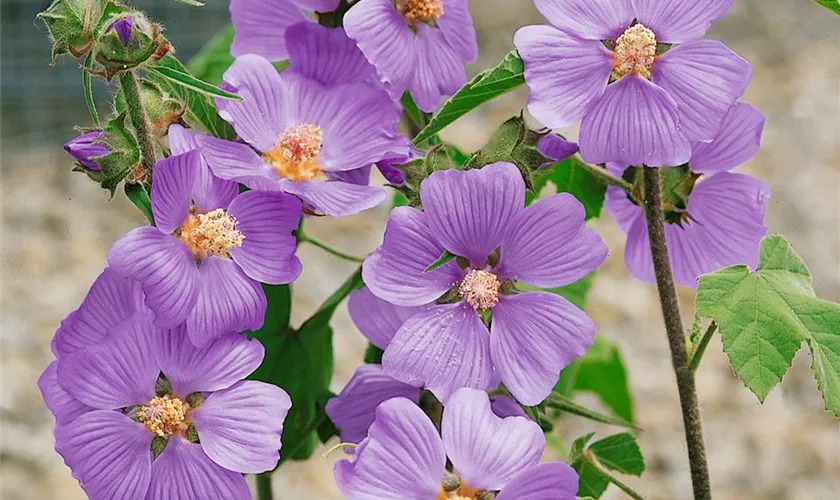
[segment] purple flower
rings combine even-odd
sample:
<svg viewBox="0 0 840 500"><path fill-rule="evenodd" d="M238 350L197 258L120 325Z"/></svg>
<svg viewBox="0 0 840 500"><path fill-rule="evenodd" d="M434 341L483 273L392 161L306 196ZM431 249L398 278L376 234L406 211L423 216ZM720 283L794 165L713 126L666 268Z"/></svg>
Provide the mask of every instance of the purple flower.
<svg viewBox="0 0 840 500"><path fill-rule="evenodd" d="M538 463L545 446L545 436L538 425L522 417L500 418L492 413L487 395L474 389L462 388L452 395L443 413L441 436L431 421L414 402L403 398L392 398L378 407L374 424L351 458L338 461L333 468L337 486L348 500L365 500L375 498L397 498L411 500L425 500L437 498L474 498L479 491L497 492L496 500L540 500L544 499L573 500L578 488L578 476L571 467L561 462ZM451 461L454 471L446 471L447 457Z"/></svg>
<svg viewBox="0 0 840 500"><path fill-rule="evenodd" d="M235 30L235 37L230 51L236 57L248 54L256 54L273 61L278 61L288 58L290 54L285 35L288 28L302 22L310 22L304 12L329 12L335 10L341 0L231 0L230 5L231 20Z"/></svg>
<svg viewBox="0 0 840 500"><path fill-rule="evenodd" d="M548 133L539 140L538 147L539 152L548 158L552 159L554 162L549 162L539 166L539 170L555 163L566 159L578 152L579 148L577 143L565 139L552 133Z"/></svg>
<svg viewBox="0 0 840 500"><path fill-rule="evenodd" d="M394 96L398 96L405 90L409 90L420 110L431 112L436 108L442 97L452 94L467 82L464 62L475 62L478 52L475 31L466 0L361 0L349 10L344 19L344 26L347 33L358 45L367 58L376 68L382 81Z"/></svg>
<svg viewBox="0 0 840 500"><path fill-rule="evenodd" d="M191 344L180 326L174 331L157 330L149 313L138 312L117 323L91 306L92 298L106 299L105 295L93 290L79 310L90 310L92 316L109 323L105 337L63 355L47 367L39 382L46 404L56 417L56 449L91 499L130 498L162 499L171 498L251 498L243 473L259 473L273 468L279 457L283 422L292 402L281 388L260 382L242 380L261 364L264 354L263 345L232 333L221 337L198 349ZM95 339L100 333L96 327L85 337Z"/></svg>
<svg viewBox="0 0 840 500"><path fill-rule="evenodd" d="M548 396L562 368L585 351L594 338L594 324L586 314L558 295L545 292L513 293L516 280L542 288L562 286L578 280L603 262L608 251L598 235L584 224L584 207L570 194L556 194L523 209L525 189L519 170L510 163L495 163L479 170L435 172L421 184L420 195L424 211L408 207L394 208L388 222L383 244L363 264L363 279L372 292L384 301L403 306L429 306L408 318L385 349L383 365L388 374L401 381L431 390L442 402L460 386L487 389L501 381L520 402L533 406ZM425 270L446 251L461 257L429 272ZM493 315L489 331L482 319Z"/></svg>
<svg viewBox="0 0 840 500"><path fill-rule="evenodd" d="M764 120L760 113L748 105L739 102L728 114L718 136L712 142L695 144L689 165L690 171L713 173L696 182L689 196L685 210L673 209L666 216L665 235L669 250L669 257L675 280L684 286L696 288L698 276L714 271L723 266L745 264L754 268L758 262L760 242L767 230L764 220L767 202L772 190L764 182L744 174L725 172L750 158L758 149ZM625 255L626 266L637 279L650 282L655 280L646 224L642 209L631 202L621 189L609 186L605 207L627 236ZM622 167L610 166L614 173L621 175Z"/></svg>
<svg viewBox="0 0 840 500"><path fill-rule="evenodd" d="M396 129L401 114L386 92L363 82L326 86L295 73L278 74L271 64L259 56L247 55L238 58L224 75L225 81L243 97L243 101L220 103L219 114L231 124L246 144L202 136L197 138L203 154L215 174L221 178L240 182L255 190L285 191L302 199L307 208L327 215L338 216L350 215L377 205L386 198L384 189L345 181L340 177L350 171L367 168L379 160L407 154L411 145Z"/></svg>
<svg viewBox="0 0 840 500"><path fill-rule="evenodd" d="M104 156L110 153L110 149L105 145L96 141L102 136L102 131L91 131L78 136L65 143L64 148L67 153L75 160L83 166L91 170L99 171L100 167L95 159Z"/></svg>
<svg viewBox="0 0 840 500"><path fill-rule="evenodd" d="M301 273L301 263L295 255L296 241L291 232L297 228L300 218L301 202L295 198L281 193L254 191L238 194L237 184L216 178L204 164L198 151L190 151L158 162L154 170L151 198L156 227L142 227L133 230L114 244L108 254L109 266L117 273L137 279L142 285L146 304L155 314L157 327L170 328L186 322L186 331L194 344L200 346L225 333L260 329L266 309L266 299L260 283L279 284L292 282Z"/></svg>
<svg viewBox="0 0 840 500"><path fill-rule="evenodd" d="M289 54L289 71L300 74L327 86L349 83L366 83L379 87L380 83L375 69L366 59L353 40L348 37L342 28L329 28L315 23L305 22L290 27L286 32L285 36Z"/></svg>
<svg viewBox="0 0 840 500"><path fill-rule="evenodd" d="M557 129L582 120L579 141L583 160L592 163L618 162L634 165L662 166L685 164L691 153L689 142L712 140L729 108L744 92L752 74L751 65L718 41L698 40L731 6L732 0L602 0L534 0L537 7L553 26L527 26L516 33L514 42L525 64L525 78L531 92L528 107L530 113L546 126Z"/></svg>
<svg viewBox="0 0 840 500"><path fill-rule="evenodd" d="M115 31L120 41L123 45L127 45L131 38L134 26L134 20L133 16L127 16L118 20L111 25L109 29Z"/></svg>

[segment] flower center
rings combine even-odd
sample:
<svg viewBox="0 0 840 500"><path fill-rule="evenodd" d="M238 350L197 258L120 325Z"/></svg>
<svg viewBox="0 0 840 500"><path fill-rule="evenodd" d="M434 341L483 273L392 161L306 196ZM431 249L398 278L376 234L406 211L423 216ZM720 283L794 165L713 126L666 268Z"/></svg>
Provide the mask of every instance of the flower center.
<svg viewBox="0 0 840 500"><path fill-rule="evenodd" d="M398 0L398 9L409 24L428 23L434 22L443 15L443 0Z"/></svg>
<svg viewBox="0 0 840 500"><path fill-rule="evenodd" d="M264 158L277 172L280 176L291 181L324 180L325 176L317 162L318 157L321 151L323 139L323 133L319 126L311 124L297 124L289 127L280 134L276 147L272 150L264 153Z"/></svg>
<svg viewBox="0 0 840 500"><path fill-rule="evenodd" d="M205 214L199 214L191 213L182 225L180 237L194 256L201 257L211 254L228 258L230 249L241 246L245 237L237 228L236 220L222 209L217 209Z"/></svg>
<svg viewBox="0 0 840 500"><path fill-rule="evenodd" d="M657 43L654 33L642 24L635 24L627 29L616 41L613 65L613 77L617 79L629 73L650 79L652 67L655 59Z"/></svg>
<svg viewBox="0 0 840 500"><path fill-rule="evenodd" d="M476 489L464 484L462 484L453 490L449 491L442 485L438 495L435 500L476 500L481 490Z"/></svg>
<svg viewBox="0 0 840 500"><path fill-rule="evenodd" d="M490 272L483 270L477 270L473 269L467 275L460 284L458 288L459 294L466 302L476 310L493 308L499 301L499 294L501 283L497 276Z"/></svg>
<svg viewBox="0 0 840 500"><path fill-rule="evenodd" d="M152 398L148 404L141 407L136 414L140 422L151 432L161 437L167 438L176 433L183 432L187 429L186 416L186 410L189 409L189 405L185 405L183 401L176 397L172 397L169 395L163 395L165 396Z"/></svg>

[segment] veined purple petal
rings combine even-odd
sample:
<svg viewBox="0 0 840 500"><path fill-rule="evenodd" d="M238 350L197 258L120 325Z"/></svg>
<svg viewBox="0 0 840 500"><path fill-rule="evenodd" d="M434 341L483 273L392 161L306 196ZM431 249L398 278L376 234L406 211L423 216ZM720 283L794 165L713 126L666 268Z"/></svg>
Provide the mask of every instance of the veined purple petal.
<svg viewBox="0 0 840 500"><path fill-rule="evenodd" d="M450 252L468 258L476 269L483 268L489 255L500 245L504 236L511 228L510 223L524 205L525 186L520 173L512 163L498 162L476 170L446 170L433 173L421 185L420 194L429 227L440 243Z"/></svg>
<svg viewBox="0 0 840 500"><path fill-rule="evenodd" d="M134 20L133 16L126 16L113 23L109 29L115 31L120 41L123 45L127 45L131 38L134 26Z"/></svg>
<svg viewBox="0 0 840 500"><path fill-rule="evenodd" d="M548 26L526 26L517 31L514 38L514 44L523 60L525 72L525 79L530 91L528 102L528 111L543 124L551 128L561 128L580 121L590 104L605 92L612 68L611 54L600 41L582 39Z"/></svg>
<svg viewBox="0 0 840 500"><path fill-rule="evenodd" d="M339 171L327 172L327 179L332 180L336 180L357 185L366 186L370 183L371 166L367 166L358 169L346 171Z"/></svg>
<svg viewBox="0 0 840 500"><path fill-rule="evenodd" d="M246 480L241 474L227 469L213 462L202 449L202 445L191 443L177 435L171 438L163 452L152 464L151 469L152 473L147 500L180 499L205 499L250 500L251 496Z"/></svg>
<svg viewBox="0 0 840 500"><path fill-rule="evenodd" d="M554 161L543 164L538 168L544 168L549 166L556 162L561 161L573 155L579 151L579 147L577 143L565 139L553 133L548 133L539 140L538 147L539 152Z"/></svg>
<svg viewBox="0 0 840 500"><path fill-rule="evenodd" d="M110 149L106 145L96 142L102 135L102 131L91 131L76 137L65 143L64 148L67 153L75 160L85 167L92 170L99 171L100 167L95 159L110 153Z"/></svg>
<svg viewBox="0 0 840 500"><path fill-rule="evenodd" d="M631 75L627 75L609 86L603 96L593 103L582 120L579 140L582 158L590 163L622 162L633 165L645 165L655 167L668 165L677 166L687 162L690 156L689 143L679 125L679 116L676 103L663 89L643 78Z"/></svg>
<svg viewBox="0 0 840 500"><path fill-rule="evenodd" d="M429 500L437 496L444 473L446 462L443 445L432 422L413 401L402 398L393 398L380 405L376 410L375 420L369 431L368 437L356 448L354 458L340 460L334 464L334 475L338 487L347 500Z"/></svg>
<svg viewBox="0 0 840 500"><path fill-rule="evenodd" d="M207 344L202 348L195 347L189 339L184 326L171 330L158 332L155 336L155 353L158 365L169 381L175 395L183 398L194 392L218 391L229 387L248 376L261 364L265 352L261 343L255 340L249 340L243 335L233 333L224 335Z"/></svg>
<svg viewBox="0 0 840 500"><path fill-rule="evenodd" d="M374 420L376 408L383 402L396 397L402 397L417 403L419 399L419 390L415 387L396 380L385 373L381 365L365 364L358 368L342 390L340 394L328 401L325 410L330 419L340 432L342 442L359 443L367 436L368 430Z"/></svg>
<svg viewBox="0 0 840 500"><path fill-rule="evenodd" d="M279 183L280 177L273 168L269 165L248 145L198 134L195 139L200 146L202 153L213 173L222 179L240 182L253 190L277 191L281 190Z"/></svg>
<svg viewBox="0 0 840 500"><path fill-rule="evenodd" d="M438 399L444 402L457 388L468 387L487 390L490 386L493 370L491 361L488 331L475 310L462 301L454 304L431 306L427 311L413 315L399 330L384 353L382 363L386 373L396 379L418 387L424 387L433 392Z"/></svg>
<svg viewBox="0 0 840 500"><path fill-rule="evenodd" d="M367 83L376 85L380 82L375 68L368 62L353 40L348 37L342 28L330 28L309 22L304 22L295 25L286 30L286 43L289 52L290 70L327 86L345 83Z"/></svg>
<svg viewBox="0 0 840 500"><path fill-rule="evenodd" d="M409 90L418 108L426 112L433 112L441 101L443 97L452 95L460 89L467 81L466 71L462 60L454 48L449 45L444 36L443 30L434 28L423 23L416 26L417 32L414 40L416 55L416 66L409 86Z"/></svg>
<svg viewBox="0 0 840 500"><path fill-rule="evenodd" d="M202 166L200 153L196 151L191 151L180 155L176 155L157 162L153 172L153 179L151 191L152 209L156 225L160 231L169 234L173 233L186 219L190 212L190 206L196 179Z"/></svg>
<svg viewBox="0 0 840 500"><path fill-rule="evenodd" d="M186 320L187 333L193 344L200 347L227 333L237 333L249 330L255 331L262 327L267 306L267 302L264 291L258 282L248 277L231 259L215 256L210 256L203 259L199 272L195 305Z"/></svg>
<svg viewBox="0 0 840 500"><path fill-rule="evenodd" d="M197 133L192 130L188 129L177 123L172 123L168 129L167 136L170 151L173 156L183 154L200 148L196 140Z"/></svg>
<svg viewBox="0 0 840 500"><path fill-rule="evenodd" d="M502 489L495 500L542 500L549 498L560 500L575 500L579 485L579 479L577 473L568 465L562 462L547 462L522 472Z"/></svg>
<svg viewBox="0 0 840 500"><path fill-rule="evenodd" d="M716 136L729 109L744 92L752 75L752 65L718 41L710 40L701 40L676 46L657 59L653 69L652 81L664 89L676 102L681 127L689 141L711 140Z"/></svg>
<svg viewBox="0 0 840 500"><path fill-rule="evenodd" d="M684 43L701 38L711 26L727 12L731 6L733 0L671 0L664 2L660 0L632 0L636 19L642 24L654 32L658 42L673 43Z"/></svg>
<svg viewBox="0 0 840 500"><path fill-rule="evenodd" d="M514 416L528 418L522 407L511 397L504 395L491 396L491 408L494 414L502 418Z"/></svg>
<svg viewBox="0 0 840 500"><path fill-rule="evenodd" d="M501 255L497 273L501 276L522 281L531 285L543 288L561 286L575 282L603 263L608 251L606 246L596 232L585 225L583 206L569 193L560 193L538 201L516 214L512 224L501 245Z"/></svg>
<svg viewBox="0 0 840 500"><path fill-rule="evenodd" d="M545 438L540 426L524 417L501 418L493 414L487 392L462 387L448 399L442 418L441 431L445 450L455 469L465 483L475 489L500 490L518 474L537 465L545 447Z"/></svg>
<svg viewBox="0 0 840 500"><path fill-rule="evenodd" d="M287 393L279 387L259 381L241 381L228 388L211 394L190 416L199 434L202 449L216 463L228 469L244 473L260 473L273 469L278 461L283 423L292 403Z"/></svg>
<svg viewBox="0 0 840 500"><path fill-rule="evenodd" d="M597 41L616 38L628 27L635 17L631 0L601 0L597 1L581 0L534 0L535 5L540 12L552 25L566 32L582 38Z"/></svg>
<svg viewBox="0 0 840 500"><path fill-rule="evenodd" d="M369 288L365 287L351 292L348 301L348 310L352 320L364 337L377 347L384 350L400 328L410 317L419 312L426 310L426 306L415 306L409 307L392 304L374 295Z"/></svg>
<svg viewBox="0 0 840 500"><path fill-rule="evenodd" d="M195 173L190 192L190 197L199 213L204 213L220 208L225 208L238 195L238 186L236 182L225 181L215 176L209 168L203 154L200 158L200 167L193 167ZM197 136L203 135L187 129L178 124L172 124L169 129L168 136L170 148L173 157L192 151L200 151L201 147L197 140Z"/></svg>
<svg viewBox="0 0 840 500"><path fill-rule="evenodd" d="M290 0L303 9L313 12L330 12L336 10L341 0Z"/></svg>
<svg viewBox="0 0 840 500"><path fill-rule="evenodd" d="M400 158L401 159L388 159L380 161L375 164L377 168L385 179L388 182L395 185L401 185L405 183L405 178L402 172L393 165L403 163L404 159Z"/></svg>
<svg viewBox="0 0 840 500"><path fill-rule="evenodd" d="M410 207L399 207L392 210L390 217L386 226L383 244L368 257L363 264L362 274L364 282L375 295L393 304L405 306L419 306L427 304L435 300L463 278L463 272L455 262L450 262L430 272L425 272L426 268L433 263L442 255L444 248L436 242L425 213Z"/></svg>
<svg viewBox="0 0 840 500"><path fill-rule="evenodd" d="M231 20L235 30L235 35L231 48L231 53L235 56L242 56L248 54L255 54L273 61L278 61L287 58L289 54L283 34L288 27L301 22L306 22L307 19L296 4L287 0L231 0L230 5Z"/></svg>
<svg viewBox="0 0 840 500"><path fill-rule="evenodd" d="M759 149L765 121L764 117L758 110L746 103L738 103L730 108L715 138L710 142L704 142L693 144L690 162L690 167L692 171L700 173L711 173L733 169L750 159Z"/></svg>
<svg viewBox="0 0 840 500"><path fill-rule="evenodd" d="M493 309L493 321L491 326L490 347L494 365L501 374L502 381L514 397L523 404L531 406L541 403L550 393L558 379L560 371L574 359L582 355L593 342L596 327L589 316L560 295L546 292L527 292L513 295L502 295L499 302Z"/></svg>
<svg viewBox="0 0 840 500"><path fill-rule="evenodd" d="M437 19L437 23L449 46L453 48L461 59L471 63L476 61L478 56L478 47L475 29L469 10L467 0L444 0L443 8L444 12L442 16Z"/></svg>
<svg viewBox="0 0 840 500"><path fill-rule="evenodd" d="M55 418L57 424L62 424L71 421L80 415L93 410L93 408L79 401L62 388L58 381L58 360L53 360L40 376L37 384L39 388L46 405Z"/></svg>
<svg viewBox="0 0 840 500"><path fill-rule="evenodd" d="M62 457L89 497L95 499L144 498L149 487L151 477L152 457L150 448L153 435L141 425L119 412L108 410L99 410L86 413L67 423L56 428L56 450Z"/></svg>
<svg viewBox="0 0 840 500"><path fill-rule="evenodd" d="M297 182L281 181L281 187L288 193L294 194L303 200L305 206L325 215L336 217L352 215L374 207L381 203L385 198L385 191L381 187L361 185L334 180L332 181L303 181Z"/></svg>
<svg viewBox="0 0 840 500"><path fill-rule="evenodd" d="M638 219L643 218L643 214L639 206L630 201L625 191L620 188L613 186L608 186L604 206L610 216L614 218L618 226L623 232L628 233L631 227Z"/></svg>

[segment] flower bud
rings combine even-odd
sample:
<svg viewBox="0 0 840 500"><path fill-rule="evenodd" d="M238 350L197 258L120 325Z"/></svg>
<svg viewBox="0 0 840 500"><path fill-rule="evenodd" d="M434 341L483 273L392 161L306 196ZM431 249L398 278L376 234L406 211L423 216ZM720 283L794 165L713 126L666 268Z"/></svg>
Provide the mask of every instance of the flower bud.
<svg viewBox="0 0 840 500"><path fill-rule="evenodd" d="M98 168L92 168L83 162L72 152L70 154L79 161L79 165L73 170L82 172L113 194L116 188L122 180L135 183L148 181L139 163L139 151L135 138L126 127L125 120L126 114L122 113L110 121L102 131L89 132L81 137L91 134L99 134L95 139L91 139L96 145L104 148L105 154L91 157ZM74 143L68 151L80 148Z"/></svg>
<svg viewBox="0 0 840 500"><path fill-rule="evenodd" d="M102 137L102 132L97 130L85 133L70 140L64 146L65 151L75 160L80 164L86 168L95 171L100 171L100 166L95 160L110 153L110 149L104 144L98 141Z"/></svg>
<svg viewBox="0 0 840 500"><path fill-rule="evenodd" d="M127 45L131 38L133 32L134 20L134 16L127 16L120 19L111 25L109 29L115 31L119 39L123 45Z"/></svg>
<svg viewBox="0 0 840 500"><path fill-rule="evenodd" d="M152 127L152 131L159 137L165 136L171 124L180 122L186 110L186 104L172 97L157 84L147 79L139 79L140 100ZM119 114L127 109L124 97L122 92L118 92L115 99L115 108Z"/></svg>
<svg viewBox="0 0 840 500"><path fill-rule="evenodd" d="M69 53L78 58L83 56L89 52L93 46L96 35L96 31L104 12L108 0L54 0L46 10L37 14L37 18L45 23L52 45L52 58L54 63L57 56Z"/></svg>
<svg viewBox="0 0 840 500"><path fill-rule="evenodd" d="M150 22L139 12L117 14L108 19L103 30L95 44L95 59L99 67L95 71L109 80L119 73L130 70L147 62L154 62L167 53L171 47L169 41L162 35L160 26Z"/></svg>

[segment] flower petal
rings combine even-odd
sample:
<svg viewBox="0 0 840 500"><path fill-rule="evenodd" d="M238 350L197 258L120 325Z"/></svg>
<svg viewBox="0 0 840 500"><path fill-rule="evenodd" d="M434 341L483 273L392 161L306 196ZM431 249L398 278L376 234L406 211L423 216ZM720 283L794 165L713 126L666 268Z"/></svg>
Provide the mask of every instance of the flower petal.
<svg viewBox="0 0 840 500"><path fill-rule="evenodd" d="M258 154L250 147L244 144L203 135L199 134L196 139L207 162L213 173L221 179L236 181L246 185L251 189L273 191L280 190L279 177L273 168L262 160Z"/></svg>
<svg viewBox="0 0 840 500"><path fill-rule="evenodd" d="M494 365L501 375L502 381L518 401L529 406L539 404L548 396L558 379L560 371L574 359L582 355L593 342L596 327L589 316L561 296L546 292L527 292L514 295L503 295L493 310L490 344Z"/></svg>
<svg viewBox="0 0 840 500"><path fill-rule="evenodd" d="M469 9L467 0L444 0L444 14L436 21L449 46L453 48L461 59L471 63L476 61L478 56L478 47L475 29Z"/></svg>
<svg viewBox="0 0 840 500"><path fill-rule="evenodd" d="M143 313L137 313L112 329L107 339L62 358L58 366L59 374L58 379L65 390L78 400L87 405L99 409L117 409L148 402L154 395L156 382L160 371L154 352L154 336L157 330L153 327L151 317Z"/></svg>
<svg viewBox="0 0 840 500"><path fill-rule="evenodd" d="M178 499L205 499L250 500L251 496L246 480L241 474L227 469L213 462L202 449L202 445L190 443L178 435L170 438L164 451L152 464L152 476L147 500Z"/></svg>
<svg viewBox="0 0 840 500"><path fill-rule="evenodd" d="M417 32L415 42L417 58L409 88L410 93L418 107L424 112L433 112L444 96L450 96L459 90L467 81L466 71L462 60L454 49L447 42L442 31L424 24L420 24L416 26Z"/></svg>
<svg viewBox="0 0 840 500"><path fill-rule="evenodd" d="M640 77L628 75L609 86L603 96L592 104L582 121L579 140L582 158L589 163L621 162L633 165L661 166L668 165L676 166L687 162L690 156L690 144L679 127L679 115L676 103L663 89Z"/></svg>
<svg viewBox="0 0 840 500"><path fill-rule="evenodd" d="M483 268L489 255L500 245L505 234L512 229L510 224L516 215L523 209L525 188L522 176L517 168L510 163L498 162L476 170L447 170L435 172L422 183L420 193L423 206L430 229L440 243L450 252L468 258L474 267Z"/></svg>
<svg viewBox="0 0 840 500"><path fill-rule="evenodd" d="M284 190L301 198L306 206L322 214L335 217L341 217L355 214L379 205L385 198L385 191L380 186L364 186L335 180L333 181L305 181L295 182L287 181L280 183Z"/></svg>
<svg viewBox="0 0 840 500"><path fill-rule="evenodd" d="M579 485L579 477L573 468L562 462L547 462L522 472L501 490L495 500L542 500L549 498L560 500L575 500Z"/></svg>
<svg viewBox="0 0 840 500"><path fill-rule="evenodd" d="M387 374L405 383L419 387L424 387L433 392L438 399L445 402L451 393L462 387L489 389L493 373L487 329L476 312L464 302L432 306L428 311L415 314L402 326L384 353L382 363Z"/></svg>
<svg viewBox="0 0 840 500"><path fill-rule="evenodd" d="M600 41L580 39L549 26L526 26L517 31L514 38L514 44L524 62L525 80L529 88L528 111L544 125L554 129L566 127L581 120L590 104L604 93L612 70L611 54Z"/></svg>
<svg viewBox="0 0 840 500"><path fill-rule="evenodd" d="M189 339L184 326L172 330L159 332L155 337L155 352L158 365L168 379L175 394L179 397L185 397L194 392L218 391L227 388L251 374L261 363L264 357L265 351L261 343L255 340L248 340L245 336L232 333L224 335L209 343L202 348L195 347Z"/></svg>
<svg viewBox="0 0 840 500"><path fill-rule="evenodd" d="M57 424L61 424L71 421L80 415L94 409L79 401L62 388L58 381L58 360L53 360L40 376L37 384L47 407L54 416Z"/></svg>
<svg viewBox="0 0 840 500"><path fill-rule="evenodd" d="M172 156L180 155L199 148L196 138L197 135L201 135L177 123L172 123L169 128L167 135L170 151Z"/></svg>
<svg viewBox="0 0 840 500"><path fill-rule="evenodd" d="M285 118L285 95L287 91L279 74L269 61L257 55L247 54L236 58L231 66L224 74L224 82L232 86L241 97L242 101L224 101L224 107L220 106L219 115L231 124L241 138L262 152L273 149L280 134L288 124ZM270 2L274 5L279 5L284 2ZM274 35L282 40L282 36Z"/></svg>
<svg viewBox="0 0 840 500"><path fill-rule="evenodd" d="M231 48L231 53L235 56L242 56L248 54L256 54L273 61L278 61L287 58L289 54L283 32L287 28L297 23L307 21L306 17L293 2L282 0L231 0L230 5L231 20L235 29L235 35Z"/></svg>
<svg viewBox="0 0 840 500"><path fill-rule="evenodd" d="M85 413L67 424L56 427L56 449L90 498L99 499L139 499L145 497L151 478L152 456L150 448L153 435L142 426L118 411L98 410Z"/></svg>
<svg viewBox="0 0 840 500"><path fill-rule="evenodd" d="M318 12L325 13L335 11L341 0L290 0L303 9L313 12Z"/></svg>
<svg viewBox="0 0 840 500"><path fill-rule="evenodd" d="M666 2L659 0L632 0L637 20L655 33L657 42L672 43L684 43L701 38L711 26L727 12L732 4L733 0L670 0Z"/></svg>
<svg viewBox="0 0 840 500"><path fill-rule="evenodd" d="M289 58L290 64L288 69L327 86L345 83L359 83L364 82L376 85L379 81L375 68L370 64L356 45L341 28L333 29L309 21L295 25L286 30L286 43L290 54Z"/></svg>
<svg viewBox="0 0 840 500"><path fill-rule="evenodd" d="M376 408L383 402L395 397L402 397L417 403L419 399L419 390L415 387L396 380L386 374L381 365L365 364L358 368L342 390L340 394L327 402L325 410L330 419L340 432L342 442L360 443L367 435L369 428L374 420Z"/></svg>
<svg viewBox="0 0 840 500"><path fill-rule="evenodd" d="M585 39L598 40L615 39L628 27L635 17L631 0L601 0L597 1L583 0L534 0L535 6L540 12L551 24L564 31Z"/></svg>
<svg viewBox="0 0 840 500"><path fill-rule="evenodd" d="M416 209L408 207L399 207L392 210L385 231L383 244L365 259L362 268L363 280L375 295L393 304L404 306L419 306L427 304L435 300L457 283L463 277L462 272L455 262L451 262L430 272L425 272L426 268L437 260L445 250L436 241L430 228L427 215Z"/></svg>
<svg viewBox="0 0 840 500"><path fill-rule="evenodd" d="M192 255L183 243L176 238L165 234L153 227L140 227L131 231L124 237L114 243L108 253L108 265L117 273L134 278L141 282L146 298L146 305L155 313L157 326L164 328L176 326L185 320L195 305L199 273Z"/></svg>
<svg viewBox="0 0 840 500"><path fill-rule="evenodd" d="M643 212L639 206L630 201L627 194L623 189L613 186L608 186L604 206L610 216L614 218L618 226L623 232L628 233L632 225L638 220L643 218Z"/></svg>
<svg viewBox="0 0 840 500"><path fill-rule="evenodd" d="M278 460L284 421L292 403L287 393L279 387L259 381L241 381L228 388L212 394L190 416L197 429L203 450L214 462L228 469L244 473L261 473L274 468Z"/></svg>
<svg viewBox="0 0 840 500"><path fill-rule="evenodd" d="M539 461L545 447L545 437L539 425L523 417L500 418L493 413L487 393L479 390L464 388L455 392L448 401L443 414L441 428L445 450L455 469L466 484L473 488L488 490L500 490L519 473L535 466Z"/></svg>
<svg viewBox="0 0 840 500"><path fill-rule="evenodd" d="M302 265L296 255L297 243L292 231L296 230L300 222L302 205L299 199L282 193L250 191L238 196L229 206L228 213L237 220L237 228L244 236L241 247L231 248L230 254L236 264L252 279L269 284L283 284L293 282L302 272Z"/></svg>
<svg viewBox="0 0 840 500"><path fill-rule="evenodd" d="M645 218L641 216L633 221L627 232L627 237L625 245L625 253L624 257L626 267L635 278L647 282L655 282L652 258L648 237L649 239ZM672 259L671 255L674 251L670 251L668 256Z"/></svg>
<svg viewBox="0 0 840 500"><path fill-rule="evenodd" d="M704 173L710 173L730 170L745 162L758 152L765 122L765 118L758 110L746 103L737 103L729 109L715 138L710 142L702 142L693 145L690 167L693 172Z"/></svg>
<svg viewBox="0 0 840 500"><path fill-rule="evenodd" d="M225 208L238 193L238 185L234 182L225 181L215 176L209 168L205 159L202 154L200 161L200 168L192 167L195 171L195 175L189 195L199 212L208 212L220 208ZM196 137L202 135L187 129L178 124L172 124L169 129L168 136L172 157L192 151L196 151L201 149ZM167 173L167 177L172 177L173 173ZM158 175L158 168L153 175ZM171 185L168 190L173 191ZM183 223L183 218L178 223ZM158 222L157 226L162 227ZM193 172L188 172L189 176Z"/></svg>
<svg viewBox="0 0 840 500"><path fill-rule="evenodd" d="M160 161L155 165L151 190L152 210L157 228L164 233L171 234L183 223L189 214L191 201L196 179L202 166L200 153L192 151L183 154L172 156Z"/></svg>
<svg viewBox="0 0 840 500"><path fill-rule="evenodd" d="M199 270L199 277L196 293L196 304L186 320L187 332L192 343L198 347L202 347L212 340L228 333L237 333L249 330L255 331L262 327L267 305L267 301L263 290L258 282L248 277L232 260L216 256L211 256L204 259Z"/></svg>
<svg viewBox="0 0 840 500"><path fill-rule="evenodd" d="M753 73L751 64L717 40L701 40L677 46L656 59L651 80L669 93L676 103L681 126L687 138L692 141L711 140L716 136L729 109L745 91Z"/></svg>
<svg viewBox="0 0 840 500"><path fill-rule="evenodd" d="M375 420L368 433L369 437L358 446L352 460L342 459L334 464L334 475L338 488L348 500L428 500L437 496L445 470L446 460L443 445L432 422L414 401L402 398L393 398L380 405L376 410Z"/></svg>
<svg viewBox="0 0 840 500"><path fill-rule="evenodd" d="M374 295L368 287L353 291L350 295L348 301L348 310L352 320L361 333L374 345L384 350L400 328L410 317L419 312L426 310L426 306L415 306L411 307L394 305Z"/></svg>
<svg viewBox="0 0 840 500"><path fill-rule="evenodd" d="M539 166L539 168L544 168L563 160L573 155L579 151L579 147L577 143L565 139L553 133L548 133L539 140L538 147L539 152L552 161Z"/></svg>
<svg viewBox="0 0 840 500"><path fill-rule="evenodd" d="M553 287L566 285L575 282L600 265L605 260L608 250L598 234L585 225L585 210L579 201L568 193L560 193L540 200L519 212L513 220L510 231L506 234L501 246L501 259L496 272L501 276L522 281L537 287Z"/></svg>

